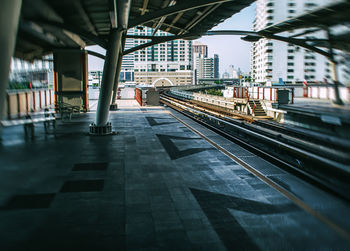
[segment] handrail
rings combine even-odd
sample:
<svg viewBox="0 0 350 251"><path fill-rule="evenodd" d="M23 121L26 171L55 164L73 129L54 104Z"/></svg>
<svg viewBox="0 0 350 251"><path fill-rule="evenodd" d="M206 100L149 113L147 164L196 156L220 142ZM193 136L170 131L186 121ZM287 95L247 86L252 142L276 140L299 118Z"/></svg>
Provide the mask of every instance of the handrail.
<svg viewBox="0 0 350 251"><path fill-rule="evenodd" d="M254 102L254 107L253 108L252 113L254 116L254 112L255 110L256 104Z"/></svg>

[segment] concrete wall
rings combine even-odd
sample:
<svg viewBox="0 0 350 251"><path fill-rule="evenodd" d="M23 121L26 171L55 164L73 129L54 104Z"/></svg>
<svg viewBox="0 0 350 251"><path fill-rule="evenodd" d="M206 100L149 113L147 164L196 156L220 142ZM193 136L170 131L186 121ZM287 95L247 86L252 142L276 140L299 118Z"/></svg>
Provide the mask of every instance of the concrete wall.
<svg viewBox="0 0 350 251"><path fill-rule="evenodd" d="M74 49L69 50L58 50L54 52L54 61L56 76L54 85L55 89L58 93L57 97L59 103L63 102L65 104L75 106L79 106L82 110L87 109L88 105L87 91L87 83L88 79L87 74L87 56L86 51Z"/></svg>

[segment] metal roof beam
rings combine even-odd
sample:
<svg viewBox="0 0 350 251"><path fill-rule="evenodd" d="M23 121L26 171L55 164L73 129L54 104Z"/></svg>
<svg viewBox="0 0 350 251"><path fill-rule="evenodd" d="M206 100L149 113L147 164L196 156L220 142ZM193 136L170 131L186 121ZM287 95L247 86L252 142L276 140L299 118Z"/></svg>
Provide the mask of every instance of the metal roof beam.
<svg viewBox="0 0 350 251"><path fill-rule="evenodd" d="M308 49L315 52L320 54L328 58L330 58L330 54L327 52L318 48L307 44L305 40L292 38L284 37L276 35L268 34L263 34L265 33L260 34L260 32L258 33L266 38L271 39L272 39L289 43L300 46L306 49Z"/></svg>
<svg viewBox="0 0 350 251"><path fill-rule="evenodd" d="M81 1L73 1L73 3L78 12L80 17L82 18L84 22L88 27L90 32L92 32L92 34L97 35L96 27L94 26L83 5L83 2Z"/></svg>
<svg viewBox="0 0 350 251"><path fill-rule="evenodd" d="M141 10L141 14L140 15L142 16L146 13L148 4L149 2L149 0L144 0L142 8L139 10Z"/></svg>
<svg viewBox="0 0 350 251"><path fill-rule="evenodd" d="M239 30L220 30L218 31L209 31L204 34L205 35L209 36L214 35L245 35L249 36L241 39L250 42L264 38L276 40L294 44L310 50L320 54L329 58L330 54L327 52L313 46L306 43L306 40L299 39L286 37L279 36L271 34L264 32L241 31ZM255 39L250 39L250 38L254 38Z"/></svg>
<svg viewBox="0 0 350 251"><path fill-rule="evenodd" d="M165 23L164 21L163 25L169 27L167 29L171 30L169 29L171 28L176 29L182 31L187 31L185 29L177 26L175 26L171 24Z"/></svg>
<svg viewBox="0 0 350 251"><path fill-rule="evenodd" d="M307 30L303 32L290 36L290 38L293 38L305 35L316 32L322 30L319 28L315 28L317 29L313 29Z"/></svg>
<svg viewBox="0 0 350 251"><path fill-rule="evenodd" d="M119 0L118 2L119 6L117 6L117 13L118 17L117 20L118 24L117 28L123 30L127 30L128 26L129 16L131 5L131 1L126 1L128 0L122 1Z"/></svg>
<svg viewBox="0 0 350 251"><path fill-rule="evenodd" d="M162 16L156 25L152 34L153 35L157 34L156 33L162 25L167 17L165 16L163 16L163 18ZM163 7L164 9L167 5L169 7L175 5L176 1L177 0L173 0L169 2L169 0L166 2L165 2L163 6L165 7Z"/></svg>
<svg viewBox="0 0 350 251"><path fill-rule="evenodd" d="M234 30L209 30L211 31L207 31L204 35L206 36L219 35L251 35L256 36L259 34L256 32L252 31Z"/></svg>
<svg viewBox="0 0 350 251"><path fill-rule="evenodd" d="M174 18L171 22L172 23L168 24L169 27L164 31L168 32L170 29L171 28L175 27L173 25L181 18L184 13L183 11L181 12L179 12Z"/></svg>
<svg viewBox="0 0 350 251"><path fill-rule="evenodd" d="M102 47L102 48L106 48L107 47L107 43L106 40L103 39L98 36L94 35L88 31L75 26L69 24L56 22L44 20L31 20L35 23L42 25L46 25L66 30L78 35L83 38Z"/></svg>
<svg viewBox="0 0 350 251"><path fill-rule="evenodd" d="M51 46L58 47L66 45L59 39L55 36L50 33L45 33L43 29L36 24L32 22L28 22L22 21L19 24L19 31L20 31L35 39L40 45L40 43L46 46Z"/></svg>
<svg viewBox="0 0 350 251"><path fill-rule="evenodd" d="M106 56L97 52L89 50L86 50L86 51L88 54L99 58L105 60L105 58Z"/></svg>
<svg viewBox="0 0 350 251"><path fill-rule="evenodd" d="M203 12L201 13L195 18L185 26L186 33L187 32L190 30L199 23L206 17L220 6L221 6L222 3L219 3L213 6L207 6ZM185 32L180 32L179 35L184 33Z"/></svg>
<svg viewBox="0 0 350 251"><path fill-rule="evenodd" d="M139 17L131 21L129 25L129 28L149 22L164 16L166 17L177 13L191 10L196 9L202 7L213 5L220 3L231 2L236 1L234 0L199 0L197 1L188 1L176 4L174 6L170 6L163 9L158 10Z"/></svg>
<svg viewBox="0 0 350 251"><path fill-rule="evenodd" d="M111 27L113 28L117 28L118 23L117 18L118 18L117 11L117 5L116 0L111 0L109 1L110 9L109 14L111 23Z"/></svg>

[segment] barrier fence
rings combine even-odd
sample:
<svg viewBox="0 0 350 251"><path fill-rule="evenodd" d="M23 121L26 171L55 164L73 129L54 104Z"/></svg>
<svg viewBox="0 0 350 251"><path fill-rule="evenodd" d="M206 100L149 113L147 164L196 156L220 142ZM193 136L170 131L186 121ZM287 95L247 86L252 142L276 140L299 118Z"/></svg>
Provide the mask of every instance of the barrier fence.
<svg viewBox="0 0 350 251"><path fill-rule="evenodd" d="M42 110L46 108L53 108L54 104L54 94L53 90L49 89L37 89L33 90L24 90L8 91L6 100L5 105L6 109L3 118L10 119L22 117L30 113L35 112Z"/></svg>
<svg viewBox="0 0 350 251"><path fill-rule="evenodd" d="M135 88L135 98L137 102L138 102L141 107L142 105L142 90L137 88Z"/></svg>
<svg viewBox="0 0 350 251"><path fill-rule="evenodd" d="M310 87L302 86L297 86L293 87L232 87L224 91L224 96L227 98L257 99L274 102L279 102L279 90L288 90L289 94L289 103L294 103L294 98L301 98L324 99L331 100L335 99L335 94L334 87L328 86L314 86ZM346 102L350 102L350 87L339 87L339 91L341 99Z"/></svg>
<svg viewBox="0 0 350 251"><path fill-rule="evenodd" d="M293 88L284 88L264 87L233 87L232 89L228 91L225 95L225 97L229 97L247 99L257 99L275 102L278 102L278 91L281 90L288 90L290 95L289 99L292 103L293 102L294 96L294 92Z"/></svg>

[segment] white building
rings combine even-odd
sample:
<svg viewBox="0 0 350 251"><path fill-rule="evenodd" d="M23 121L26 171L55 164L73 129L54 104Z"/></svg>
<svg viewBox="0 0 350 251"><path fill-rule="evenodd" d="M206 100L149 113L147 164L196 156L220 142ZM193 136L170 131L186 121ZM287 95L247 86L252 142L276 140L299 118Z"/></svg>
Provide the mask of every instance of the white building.
<svg viewBox="0 0 350 251"><path fill-rule="evenodd" d="M302 82L305 80L311 82L315 82L319 81L324 82L331 82L331 72L330 65L327 59L323 56L305 49L301 47L278 41L265 39L261 39L257 42L253 43L251 54L251 62L252 78L257 82L267 82L265 81L279 82L281 79L288 83ZM257 0L256 11L256 18L254 22L254 30L259 31L271 25L276 24L324 5L335 2L332 0ZM323 31L306 35L319 38L326 37ZM286 32L277 35L286 36L290 36L301 32L301 30L296 31Z"/></svg>
<svg viewBox="0 0 350 251"><path fill-rule="evenodd" d="M234 65L229 65L229 68L227 72L228 72L229 76L228 78L234 79L238 79L241 73L240 69L239 68L237 69L234 68Z"/></svg>
<svg viewBox="0 0 350 251"><path fill-rule="evenodd" d="M208 79L219 78L219 55L215 54L213 58L209 58L208 55L208 49L207 45L203 44L199 41L195 41L193 45L193 68L194 74L195 80L194 78L194 83L197 84L199 79Z"/></svg>
<svg viewBox="0 0 350 251"><path fill-rule="evenodd" d="M213 58L197 57L196 60L197 75L197 79L209 79L214 78L214 60Z"/></svg>
<svg viewBox="0 0 350 251"><path fill-rule="evenodd" d="M182 72L181 76L186 75L186 84L191 84L191 80L189 83L187 80L189 75L192 79L192 41L186 40L175 40L142 49L133 53L134 63L135 81L137 82L145 77L147 72L157 73L151 76L157 75L160 79L161 78L169 84L182 84L185 82L180 82L168 81L166 79L170 72ZM138 35L147 35L151 36L153 32L153 28L143 27L143 29L134 28L133 34ZM133 39L133 46L138 46L149 41L145 39ZM162 31L157 31L155 36L168 36L169 33Z"/></svg>

